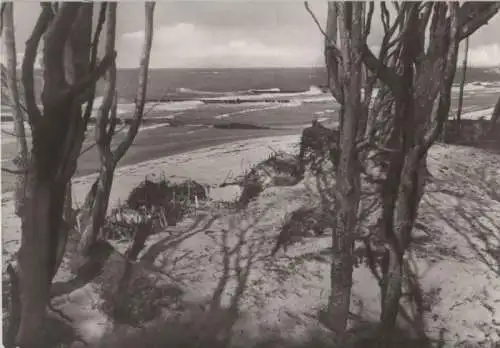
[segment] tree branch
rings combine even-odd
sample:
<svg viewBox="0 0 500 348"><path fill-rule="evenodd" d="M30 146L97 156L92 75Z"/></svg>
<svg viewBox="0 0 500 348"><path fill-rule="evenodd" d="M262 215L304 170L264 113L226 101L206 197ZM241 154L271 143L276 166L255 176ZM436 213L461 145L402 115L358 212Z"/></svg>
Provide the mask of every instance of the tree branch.
<svg viewBox="0 0 500 348"><path fill-rule="evenodd" d="M459 27L461 27L459 37L460 41L464 39L471 35L483 25L489 21L492 17L500 11L500 2L491 2L489 3L467 3L462 6L459 10L458 19L459 17ZM483 11L478 10L479 14L475 17L470 18L470 12L466 5L469 5L474 6L472 5L481 6L485 6ZM468 18L470 20L462 23L462 17Z"/></svg>
<svg viewBox="0 0 500 348"><path fill-rule="evenodd" d="M327 34L324 39L325 45L324 51L328 82L328 86L330 91L336 100L342 105L344 98L343 90L341 84L341 69L339 69L341 62L340 52L336 52L339 56L337 57L335 52L331 49L336 48L338 27L337 8L335 2L328 2L327 27ZM333 42L333 47L331 43L331 42Z"/></svg>
<svg viewBox="0 0 500 348"><path fill-rule="evenodd" d="M304 5L307 11L311 16L318 28L321 33L325 38L328 44L328 48L330 49L334 56L336 60L341 61L342 58L339 50L336 46L335 41L336 43L336 38L333 39L330 37L328 35L322 27L318 20L316 16L311 9L307 1L306 2L305 0Z"/></svg>
<svg viewBox="0 0 500 348"><path fill-rule="evenodd" d="M111 150L111 143L112 137L106 130L107 127L110 121L110 111L116 115L116 105L115 99L116 85L116 66L113 62L108 71L108 75L106 79L105 95L102 104L99 109L99 112L95 130L95 138L98 146L101 164L107 167L113 164L113 156ZM110 3L107 9L107 23L105 49L107 57L115 52L116 24L116 3Z"/></svg>
<svg viewBox="0 0 500 348"><path fill-rule="evenodd" d="M47 3L42 3L42 11L29 38L26 42L26 47L22 65L22 80L26 101L25 100L28 113L28 119L32 127L36 128L37 125L41 117L41 113L36 103L36 99L34 89L34 66L39 44L42 36L47 29L49 23L53 17L53 13L50 7Z"/></svg>
<svg viewBox="0 0 500 348"><path fill-rule="evenodd" d="M2 2L0 9L0 35L4 34L3 33L3 16L5 8L7 3L6 2Z"/></svg>
<svg viewBox="0 0 500 348"><path fill-rule="evenodd" d="M378 77L396 93L399 89L400 79L395 69L388 66L385 62L388 50L400 39L398 38L389 43L390 40L397 28L404 18L404 11L399 11L394 23L390 26L390 14L383 1L381 4L381 18L384 28L384 37L383 37L378 60L375 56L365 41L363 51L364 62L370 71L378 78Z"/></svg>
<svg viewBox="0 0 500 348"><path fill-rule="evenodd" d="M97 68L95 69L82 80L74 84L70 89L70 93L76 96L80 94L93 85L102 77L111 66L113 66L116 58L116 51L113 51L111 55L106 55L101 61Z"/></svg>
<svg viewBox="0 0 500 348"><path fill-rule="evenodd" d="M422 155L426 153L430 147L437 139L441 133L445 122L447 122L451 103L451 89L456 70L460 37L460 29L458 9L458 4L453 2L449 2L450 10L449 44L448 48L444 72L444 80L441 84L440 93L437 112L435 117L430 120L428 129L423 138L422 145L420 151Z"/></svg>
<svg viewBox="0 0 500 348"><path fill-rule="evenodd" d="M383 82L390 87L393 93L397 94L400 86L400 79L395 70L387 65L376 57L366 43L363 46L363 52L364 62L371 72L378 75Z"/></svg>
<svg viewBox="0 0 500 348"><path fill-rule="evenodd" d="M23 175L28 173L33 168L31 165L30 167L17 169L10 169L2 167L0 170L9 174L18 175Z"/></svg>
<svg viewBox="0 0 500 348"><path fill-rule="evenodd" d="M72 26L76 19L82 3L74 2L67 2L61 4L52 22L47 31L46 35L44 51L44 64L45 68L44 75L44 89L42 95L44 103L55 103L59 102L58 98L61 92L67 88L68 84L66 80L64 61L64 51L66 46L66 42L71 32Z"/></svg>
<svg viewBox="0 0 500 348"><path fill-rule="evenodd" d="M153 35L153 26L155 2L145 2L145 40L141 57L140 65L139 82L133 119L130 127L125 139L120 143L114 152L113 156L116 162L123 157L125 153L132 144L143 118L147 87L149 66Z"/></svg>
<svg viewBox="0 0 500 348"><path fill-rule="evenodd" d="M100 36L106 18L106 14L107 2L102 2L100 8L96 30L94 34L92 42L91 55L90 70L92 71L95 69L97 62L98 45ZM86 128L87 126L93 110L95 95L95 85L92 85L92 89L88 96L86 108L83 116L83 120Z"/></svg>
<svg viewBox="0 0 500 348"><path fill-rule="evenodd" d="M373 2L369 2L369 8L367 16L365 20L365 28L363 36L364 37L364 41L366 42L371 30L372 20L374 11L375 3L372 1Z"/></svg>

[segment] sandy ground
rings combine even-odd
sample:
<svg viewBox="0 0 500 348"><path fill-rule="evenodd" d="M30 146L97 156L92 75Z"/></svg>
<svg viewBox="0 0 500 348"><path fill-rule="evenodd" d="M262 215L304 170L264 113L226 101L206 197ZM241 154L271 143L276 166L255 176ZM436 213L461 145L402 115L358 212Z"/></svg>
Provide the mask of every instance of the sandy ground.
<svg viewBox="0 0 500 348"><path fill-rule="evenodd" d="M277 135L296 134L300 132L301 128L263 130L217 129L205 127L171 127L156 125L142 128L134 141L133 145L119 163L120 167L143 162L151 159L160 158L185 152L239 140L249 139ZM75 175L77 177L88 175L96 172L99 168L97 149L93 147L79 158L78 166ZM9 167L15 152L15 143L3 143L2 148L2 165ZM15 176L7 173L2 173L2 192L12 191L15 183ZM92 145L92 140L85 140L83 150ZM123 135L119 135L115 140L117 144Z"/></svg>
<svg viewBox="0 0 500 348"><path fill-rule="evenodd" d="M415 247L408 258L414 261L430 310L425 314L428 334L437 337L442 328L449 347L458 346L466 341L478 347L492 347L500 341L500 280L498 276L500 259L500 198L498 193L500 173L500 156L465 147L437 145L430 150L429 167L436 180L429 185L419 211L419 221L427 228L415 231ZM247 242L241 251L244 256L240 261L251 270L240 306L244 314L237 324L241 330L237 340L246 337L264 337L278 332L280 336L292 339L306 339L318 325L313 318L326 303L329 291L329 258L310 258L311 253L317 255L329 248L331 237L309 238L289 248L287 255L280 251L270 270L267 256L286 213L318 197L310 177L293 187L269 188L242 213L227 214L217 219L211 227L190 233L174 250L163 250L154 257L154 263L170 274L180 276L187 291L185 300L202 301L210 297L220 279L222 270L221 243L224 235L229 235L229 243L234 247L236 238L243 237ZM189 178L213 186L210 195L217 200L232 200L238 192L232 188L220 190L214 187L232 176L237 176L276 150L296 151L297 134L234 142L123 167L118 169L111 197L111 207L124 199L130 190L148 175L164 173L173 180ZM78 323L77 328L84 339L90 342L97 340L111 330L112 324L92 303L93 299L82 290L71 295L62 309ZM375 280L367 268L360 266L355 270L351 311L367 320L376 320L379 313L379 291ZM2 208L3 256L4 262L19 246L19 221L14 217L11 197L6 193ZM75 201L81 201L95 177L91 175L74 179ZM168 230L151 238L143 255L156 246L161 248L161 240L175 232ZM174 229L181 233L192 225L197 216L191 216ZM234 274L222 297L228 302L234 292ZM252 261L247 255L255 249L256 253ZM175 267L171 267L173 259L179 259ZM65 278L63 268L58 277Z"/></svg>

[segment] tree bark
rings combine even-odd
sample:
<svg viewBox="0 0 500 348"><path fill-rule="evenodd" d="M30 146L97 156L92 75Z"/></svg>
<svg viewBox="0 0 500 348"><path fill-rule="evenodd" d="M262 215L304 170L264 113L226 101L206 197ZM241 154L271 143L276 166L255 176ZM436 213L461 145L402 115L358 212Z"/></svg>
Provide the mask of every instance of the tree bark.
<svg viewBox="0 0 500 348"><path fill-rule="evenodd" d="M76 168L77 159L85 134L85 125L82 119L81 101L87 87L95 84L101 73L115 57L105 57L104 62L97 70L82 73L82 77L72 82L65 76L64 51L68 41L74 42L78 39L78 44L72 45L72 50L81 61L88 60L90 46L84 38L90 31L81 30L86 26L90 27L92 12L89 8L93 4L73 3L62 3L55 14L49 3L41 3L42 11L30 37L26 44L25 56L23 62L23 81L29 118L33 133L33 147L27 176L25 210L22 220L22 238L18 258L20 283L21 313L21 320L15 343L24 348L38 347L41 330L45 321L45 310L48 303L52 280L57 271L67 235L63 231L63 214L68 184ZM45 35L44 60L44 82L42 94L43 111L38 108L34 93L33 65L41 37Z"/></svg>
<svg viewBox="0 0 500 348"><path fill-rule="evenodd" d="M500 118L500 96L496 103L490 120L490 134L492 134L495 132L497 125L498 121Z"/></svg>
<svg viewBox="0 0 500 348"><path fill-rule="evenodd" d="M54 272L53 247L58 242L54 238L54 230L60 228L59 224L62 213L66 185L61 185L56 182L39 177L34 173L30 173L28 177L25 209L22 220L22 241L18 255L21 296L21 321L16 340L17 344L24 348L38 347L40 331L45 320L45 310L49 296L52 277Z"/></svg>
<svg viewBox="0 0 500 348"><path fill-rule="evenodd" d="M85 257L92 246L97 240L100 230L104 223L109 202L109 197L113 183L114 171L115 168L112 166L108 167L102 166L99 175L97 183L97 189L95 194L95 198L91 207L89 218L88 220L84 222L83 228L84 228L78 247L78 254Z"/></svg>
<svg viewBox="0 0 500 348"><path fill-rule="evenodd" d="M14 161L18 169L22 171L28 164L28 148L24 124L24 113L21 106L18 84L17 69L17 55L14 31L13 6L14 2L7 2L3 4L2 18L4 33L4 38L6 58L7 78L7 85L10 96L14 117L14 133L16 137L17 155ZM24 202L24 196L26 175L23 173L17 175L15 194L15 212L21 218Z"/></svg>
<svg viewBox="0 0 500 348"><path fill-rule="evenodd" d="M462 66L462 74L459 93L458 106L456 118L457 126L457 132L458 137L460 137L461 129L461 117L462 113L463 101L464 88L466 79L467 67L467 63L469 47L469 39L468 36L465 40L465 43L464 58Z"/></svg>
<svg viewBox="0 0 500 348"><path fill-rule="evenodd" d="M353 265L353 251L357 222L357 218L360 199L360 167L358 163L358 151L356 146L358 131L364 117L361 104L362 70L361 47L364 9L362 3L333 3L329 3L327 40L331 40L333 44L337 43L332 35L336 35L337 26L333 21L337 21L340 34L340 49L342 61L338 63L327 56L327 64L330 82L336 84L329 89L340 98L341 108L340 136L339 141L340 154L338 163L336 167L336 190L335 207L336 215L332 238L331 292L328 304L328 323L342 340L346 331L350 305Z"/></svg>

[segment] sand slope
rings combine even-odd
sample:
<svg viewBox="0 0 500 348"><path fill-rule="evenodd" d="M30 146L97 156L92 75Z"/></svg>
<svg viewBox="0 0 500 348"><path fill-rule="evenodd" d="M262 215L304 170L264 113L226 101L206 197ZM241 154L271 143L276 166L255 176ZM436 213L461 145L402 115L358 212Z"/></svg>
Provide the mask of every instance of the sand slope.
<svg viewBox="0 0 500 348"><path fill-rule="evenodd" d="M288 254L280 252L274 261L268 258L276 234L286 213L318 198L310 177L295 186L267 189L245 211L237 213L223 210L213 203L196 213L206 219L219 215L210 227L192 230L189 234L184 232L195 222L196 216L188 218L175 228L152 237L144 254L167 273L179 278L187 292L185 299L194 302L204 301L211 297L223 274L222 246L234 248L240 238L246 241L231 257L231 275L223 293L223 302L229 302L238 284L234 263L250 270L245 283L247 290L239 303L244 314L237 324L240 340L247 336L260 337L277 333L289 339L306 339L318 325L313 318L326 303L329 291L329 259L309 256L328 249L331 237L309 238L289 248ZM437 145L430 150L429 167L436 180L429 185L420 208L419 221L427 228L415 232L415 247L410 256L417 268L429 307L426 317L429 334L437 337L441 328L451 347L466 341L482 347L493 347L500 339L500 280L498 276L500 248L500 156L464 147ZM168 177L179 180L187 178L215 186L229 177L238 175L265 158L274 150L294 151L299 136L284 136L238 142L173 156L118 169L110 205L123 200L131 189L148 175L164 172ZM80 322L79 329L85 339L93 342L110 330L110 322L90 304L91 299L80 292L64 305L65 311ZM351 311L365 319L377 319L379 312L379 295L377 282L365 267L355 269ZM12 213L12 202L3 200L3 226L4 261L19 247L19 223ZM75 179L75 197L81 200L92 182L93 176ZM186 233L173 250L162 246L162 240ZM211 193L221 199L229 199L234 192L225 192L215 189Z"/></svg>

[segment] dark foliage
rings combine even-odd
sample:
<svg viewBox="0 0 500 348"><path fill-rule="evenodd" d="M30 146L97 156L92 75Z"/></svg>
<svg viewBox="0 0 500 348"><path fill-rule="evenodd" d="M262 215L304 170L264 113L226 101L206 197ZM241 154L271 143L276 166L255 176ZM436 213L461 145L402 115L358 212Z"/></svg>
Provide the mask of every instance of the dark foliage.
<svg viewBox="0 0 500 348"><path fill-rule="evenodd" d="M448 121L445 128L444 137L445 143L483 148L484 148L496 151L500 151L500 127L491 127L490 121L484 119L472 120L465 119L460 121L460 127L457 122L453 120Z"/></svg>
<svg viewBox="0 0 500 348"><path fill-rule="evenodd" d="M315 120L311 126L303 130L301 137L299 159L303 170L309 166L314 172L318 171L322 162L326 159L331 159L334 164L337 163L338 158L337 141L338 143L339 134L337 130L330 129L322 125Z"/></svg>
<svg viewBox="0 0 500 348"><path fill-rule="evenodd" d="M283 248L286 253L287 246L305 237L310 236L312 231L315 236L322 236L327 228L331 227L332 225L330 220L320 207L301 207L290 214L286 219L277 238L276 244L272 251L272 255L276 254L279 249Z"/></svg>
<svg viewBox="0 0 500 348"><path fill-rule="evenodd" d="M126 202L127 207L137 210L144 208L149 211L154 207L165 207L169 201L187 200L189 202L194 202L195 196L201 200L205 200L207 197L205 187L195 181L188 181L178 184L171 184L165 179L156 182L146 179L141 184L132 190Z"/></svg>
<svg viewBox="0 0 500 348"><path fill-rule="evenodd" d="M300 162L295 156L291 156L283 153L275 153L269 157L269 158L252 168L245 176L241 185L243 189L239 199L238 204L243 207L247 205L250 201L259 196L262 191L264 190L262 177L263 175L272 176L272 186L293 186L302 180L304 172L303 171Z"/></svg>

